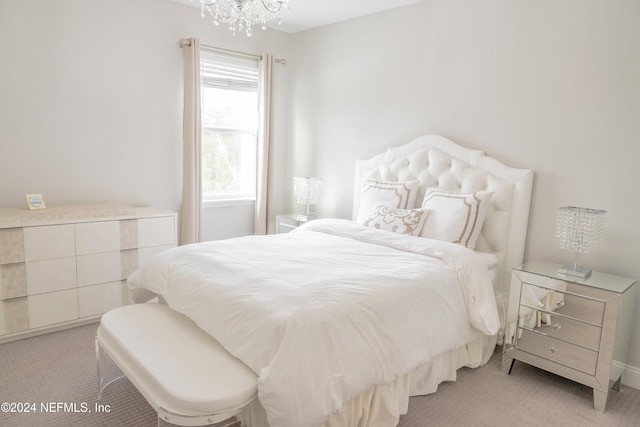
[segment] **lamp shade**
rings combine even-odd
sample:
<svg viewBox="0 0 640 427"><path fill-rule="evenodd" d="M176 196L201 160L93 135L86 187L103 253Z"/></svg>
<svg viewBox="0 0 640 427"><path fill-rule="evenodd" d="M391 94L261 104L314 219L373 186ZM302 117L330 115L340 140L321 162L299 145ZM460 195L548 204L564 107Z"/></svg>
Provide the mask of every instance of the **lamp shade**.
<svg viewBox="0 0 640 427"><path fill-rule="evenodd" d="M577 275L584 278L589 277L591 270L587 270L578 265L579 254L593 251L596 245L603 238L606 213L605 210L592 209L570 206L559 208L557 214L555 235L559 240L560 248L575 252L575 258L574 265L569 267L563 266L559 271L565 274Z"/></svg>
<svg viewBox="0 0 640 427"><path fill-rule="evenodd" d="M294 177L294 194L297 204L311 205L315 205L319 203L320 189L322 183L322 179L311 177Z"/></svg>
<svg viewBox="0 0 640 427"><path fill-rule="evenodd" d="M559 238L559 243L561 248L582 253L592 252L596 244L603 238L606 211L594 209L567 206L558 209L556 224L556 237Z"/></svg>
<svg viewBox="0 0 640 427"><path fill-rule="evenodd" d="M305 205L306 206L304 214L298 214L297 219L303 223L316 218L317 216L311 213L310 206L319 204L320 189L323 180L313 177L294 177L294 189L293 193L297 204Z"/></svg>

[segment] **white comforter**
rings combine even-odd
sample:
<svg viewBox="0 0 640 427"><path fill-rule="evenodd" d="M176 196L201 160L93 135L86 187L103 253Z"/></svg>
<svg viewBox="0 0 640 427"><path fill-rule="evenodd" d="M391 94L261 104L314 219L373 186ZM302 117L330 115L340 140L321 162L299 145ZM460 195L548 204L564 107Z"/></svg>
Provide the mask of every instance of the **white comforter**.
<svg viewBox="0 0 640 427"><path fill-rule="evenodd" d="M150 290L162 296L172 308L188 316L258 374L259 397L272 427L319 426L347 402L373 386L390 382L440 354L456 348L483 333L491 335L498 331L499 321L487 267L480 257L466 248L429 239L405 236L364 227L346 220L315 220L289 234L246 237L179 247L157 255L129 278L129 286Z"/></svg>

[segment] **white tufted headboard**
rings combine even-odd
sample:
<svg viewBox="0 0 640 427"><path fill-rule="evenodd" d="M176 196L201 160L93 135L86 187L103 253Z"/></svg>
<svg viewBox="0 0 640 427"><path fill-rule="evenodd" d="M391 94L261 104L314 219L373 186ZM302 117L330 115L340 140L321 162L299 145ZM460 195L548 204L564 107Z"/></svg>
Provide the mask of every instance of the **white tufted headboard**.
<svg viewBox="0 0 640 427"><path fill-rule="evenodd" d="M494 253L498 259L498 278L497 291L508 292L512 267L520 265L523 261L533 180L533 171L526 169L516 169L507 166L497 160L487 156L482 151L465 148L444 137L436 135L425 135L399 147L394 147L367 160L361 160L356 163L353 214L355 219L358 209L363 177L387 181L406 181L418 179L421 183L418 198L420 204L428 187L435 187L451 191L466 192L481 190L489 190L494 192L491 199L493 207L487 214L476 247L477 251Z"/></svg>

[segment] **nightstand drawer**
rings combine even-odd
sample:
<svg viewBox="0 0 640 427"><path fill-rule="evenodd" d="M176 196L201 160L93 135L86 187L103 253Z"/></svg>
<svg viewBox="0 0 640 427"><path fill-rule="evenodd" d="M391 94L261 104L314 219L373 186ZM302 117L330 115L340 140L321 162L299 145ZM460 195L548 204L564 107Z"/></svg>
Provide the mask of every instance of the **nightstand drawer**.
<svg viewBox="0 0 640 427"><path fill-rule="evenodd" d="M532 329L530 329L538 333L596 351L598 351L600 344L602 328L600 327L574 320L570 318L554 314L550 314L546 313L549 318L549 323ZM544 313L542 310L538 312Z"/></svg>
<svg viewBox="0 0 640 427"><path fill-rule="evenodd" d="M606 305L605 301L584 296L573 294L568 292L564 294L564 303L556 309L556 313L598 326L602 326L603 324ZM570 290L572 286L568 286L567 289Z"/></svg>
<svg viewBox="0 0 640 427"><path fill-rule="evenodd" d="M517 339L515 347L521 350L565 366L591 375L595 374L597 362L598 352L594 351L569 343L533 332L525 329L521 329L521 334Z"/></svg>
<svg viewBox="0 0 640 427"><path fill-rule="evenodd" d="M558 303L554 311L565 316L587 323L598 326L603 325L605 307L606 303L599 299L581 295L575 285L567 284L566 291L562 290L552 290L558 295L556 298ZM529 287L534 294L540 294L543 290L550 291L549 289L526 283L525 285Z"/></svg>

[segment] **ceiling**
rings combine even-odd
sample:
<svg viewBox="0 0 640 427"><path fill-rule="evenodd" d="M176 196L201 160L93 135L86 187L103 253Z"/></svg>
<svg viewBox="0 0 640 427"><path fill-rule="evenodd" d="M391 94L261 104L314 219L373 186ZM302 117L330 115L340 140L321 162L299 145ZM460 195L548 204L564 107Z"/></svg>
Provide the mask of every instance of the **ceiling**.
<svg viewBox="0 0 640 427"><path fill-rule="evenodd" d="M354 18L415 3L423 0L290 0L290 11L282 13L282 24L280 25L274 22L267 25L271 28L290 33L294 33ZM200 0L171 0L176 2L200 9Z"/></svg>

